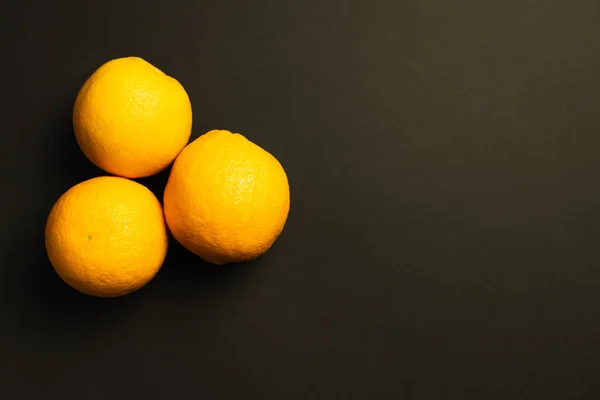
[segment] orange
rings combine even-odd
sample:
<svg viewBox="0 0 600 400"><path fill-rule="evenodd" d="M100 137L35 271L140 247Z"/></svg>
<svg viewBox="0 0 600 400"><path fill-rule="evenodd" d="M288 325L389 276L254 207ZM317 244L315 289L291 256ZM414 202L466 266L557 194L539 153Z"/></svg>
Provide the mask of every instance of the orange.
<svg viewBox="0 0 600 400"><path fill-rule="evenodd" d="M53 267L58 274L67 284L86 294L103 297L113 297L127 294L141 288L153 278L163 263L168 245L168 236L161 205L152 192L142 185L124 178L116 177L99 177L88 180L76 185L63 194L54 205L48 217L45 232L45 242L48 256Z"/></svg>
<svg viewBox="0 0 600 400"><path fill-rule="evenodd" d="M164 194L165 217L172 234L182 245L208 262L220 264L250 260L266 252L281 233L287 219L290 203L290 194L286 173L276 158L241 135L222 130L213 130L196 139L183 150L174 163Z"/></svg>
<svg viewBox="0 0 600 400"><path fill-rule="evenodd" d="M186 92L180 83L139 57L127 57L113 60L106 63L99 68L88 78L79 91L73 110L73 125L78 144L89 160L102 169L112 174L130 178L146 177L155 174L169 166L187 143L191 134L192 118L191 104Z"/></svg>

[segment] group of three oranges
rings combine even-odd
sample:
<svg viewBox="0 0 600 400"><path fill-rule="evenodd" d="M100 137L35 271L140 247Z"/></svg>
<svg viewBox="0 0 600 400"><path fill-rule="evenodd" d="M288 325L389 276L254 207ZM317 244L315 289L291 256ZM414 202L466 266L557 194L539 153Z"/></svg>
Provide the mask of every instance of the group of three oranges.
<svg viewBox="0 0 600 400"><path fill-rule="evenodd" d="M57 273L67 284L86 294L104 297L120 296L141 288L154 277L164 262L168 246L168 231L186 248L210 263L221 264L250 260L266 252L281 233L288 215L290 200L287 176L276 158L241 135L214 129L188 144L192 125L192 109L188 94L179 82L140 58L128 57L109 61L96 70L81 87L74 105L73 122L77 142L88 159L111 175L91 179L75 185L62 195L54 205L47 219L45 234L46 249L51 263ZM148 188L130 179L152 176L166 168L174 162L164 193L164 212L160 202Z"/></svg>

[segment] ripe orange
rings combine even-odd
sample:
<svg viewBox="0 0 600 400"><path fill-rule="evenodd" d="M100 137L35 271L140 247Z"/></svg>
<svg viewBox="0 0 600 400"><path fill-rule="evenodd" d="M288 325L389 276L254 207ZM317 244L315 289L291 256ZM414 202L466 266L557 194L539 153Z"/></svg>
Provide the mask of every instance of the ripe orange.
<svg viewBox="0 0 600 400"><path fill-rule="evenodd" d="M257 257L268 250L280 234L287 219L290 203L289 187L286 173L276 158L241 135L221 130L213 130L203 135L186 147L175 161L164 194L165 217L173 236L185 247L205 260L215 264L244 261Z"/></svg>
<svg viewBox="0 0 600 400"><path fill-rule="evenodd" d="M137 57L127 57L109 61L96 70L85 82L79 92L74 106L73 117L74 130L79 146L90 161L109 173L130 178L146 177L155 174L170 165L189 140L192 123L192 113L190 101L186 92L180 83L142 59Z"/></svg>
<svg viewBox="0 0 600 400"><path fill-rule="evenodd" d="M144 186L128 179L117 177L98 177L80 183L70 189L60 197L53 207L48 217L45 232L46 249L51 263L58 274L67 284L86 294L103 297L113 297L123 295L141 288L155 276L164 261L168 244L168 238L161 205L154 195Z"/></svg>

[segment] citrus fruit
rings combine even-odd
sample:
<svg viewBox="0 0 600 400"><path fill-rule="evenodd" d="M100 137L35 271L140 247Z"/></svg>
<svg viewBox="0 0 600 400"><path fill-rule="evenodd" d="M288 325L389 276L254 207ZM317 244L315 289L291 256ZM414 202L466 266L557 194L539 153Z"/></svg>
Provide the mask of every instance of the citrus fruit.
<svg viewBox="0 0 600 400"><path fill-rule="evenodd" d="M147 177L161 171L171 163L188 142L191 133L192 119L191 103L185 90L177 80L165 74L141 58L135 57L127 57L109 61L96 70L84 83L77 96L73 113L73 125L78 144L89 160L102 169L112 174L130 178Z"/></svg>
<svg viewBox="0 0 600 400"><path fill-rule="evenodd" d="M142 185L124 178L106 176L91 179L76 185L63 194L54 205L48 217L45 232L45 243L49 259L56 272L67 284L86 294L102 297L114 297L126 294L141 288L155 276L164 261L168 244L168 236L161 205L152 192Z"/></svg>
<svg viewBox="0 0 600 400"><path fill-rule="evenodd" d="M165 215L167 224L176 240L206 261L216 264L245 261L257 257L268 250L282 231L288 215L290 200L289 188L286 173L276 158L241 135L222 130L213 130L201 136L186 147L177 158L172 168L164 194Z"/></svg>

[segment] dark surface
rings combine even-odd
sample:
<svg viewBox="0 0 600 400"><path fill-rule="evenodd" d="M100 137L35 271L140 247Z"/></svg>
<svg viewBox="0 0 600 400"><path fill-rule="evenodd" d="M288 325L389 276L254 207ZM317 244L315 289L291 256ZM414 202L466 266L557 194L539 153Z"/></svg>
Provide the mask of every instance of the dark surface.
<svg viewBox="0 0 600 400"><path fill-rule="evenodd" d="M2 219L0 265L0 399L475 399L600 399L600 246L600 3L596 1L447 1L443 0L245 1L21 1L4 2L0 20ZM167 261L155 280L138 293L112 301L82 296L61 282L46 259L42 236L46 215L59 195L82 180L99 174L77 149L70 122L71 108L80 85L102 62L128 55L141 56L181 81L192 99L194 114L193 138L215 127L240 132L275 155L287 169L292 195L291 213L283 234L266 256L247 264L217 268L207 265L173 243ZM166 174L144 181L161 197Z"/></svg>

